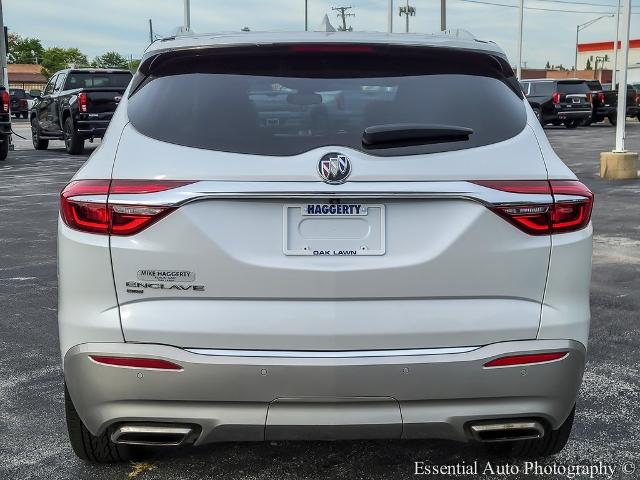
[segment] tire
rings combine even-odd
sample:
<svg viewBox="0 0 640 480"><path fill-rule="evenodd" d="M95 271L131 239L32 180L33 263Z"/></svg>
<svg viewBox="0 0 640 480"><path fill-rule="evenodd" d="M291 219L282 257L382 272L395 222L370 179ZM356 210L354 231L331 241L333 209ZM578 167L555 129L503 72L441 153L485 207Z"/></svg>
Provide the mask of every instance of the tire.
<svg viewBox="0 0 640 480"><path fill-rule="evenodd" d="M68 116L64 122L64 136L65 148L67 152L72 155L79 155L83 153L84 149L84 138L81 137L75 129L72 120Z"/></svg>
<svg viewBox="0 0 640 480"><path fill-rule="evenodd" d="M580 121L576 120L565 121L564 126L568 129L574 129L578 127L580 123Z"/></svg>
<svg viewBox="0 0 640 480"><path fill-rule="evenodd" d="M39 128L37 124L36 118L34 116L31 121L32 142L35 150L46 150L49 145L49 140L44 140L40 138Z"/></svg>
<svg viewBox="0 0 640 480"><path fill-rule="evenodd" d="M514 458L540 458L554 455L562 451L568 442L574 421L575 409L575 405L569 416L559 429L548 432L541 438L538 439L508 442L502 445L504 453L508 456Z"/></svg>
<svg viewBox="0 0 640 480"><path fill-rule="evenodd" d="M593 121L593 118L591 117L587 117L581 124L581 125L587 127L591 125Z"/></svg>
<svg viewBox="0 0 640 480"><path fill-rule="evenodd" d="M616 126L617 122L617 116L613 115L611 115L607 117L610 124L614 126Z"/></svg>
<svg viewBox="0 0 640 480"><path fill-rule="evenodd" d="M640 114L637 115L637 119L640 123Z"/></svg>
<svg viewBox="0 0 640 480"><path fill-rule="evenodd" d="M65 384L64 390L65 396L65 406L66 420L69 440L75 454L81 459L85 461L97 463L107 463L124 462L134 458L134 451L130 446L115 444L110 439L110 430L108 429L99 436L94 436L86 427L80 418L75 408Z"/></svg>
<svg viewBox="0 0 640 480"><path fill-rule="evenodd" d="M7 134L3 139L2 143L0 143L0 161L5 161L8 155L9 149L9 137Z"/></svg>
<svg viewBox="0 0 640 480"><path fill-rule="evenodd" d="M22 114L22 118L25 119L27 119L29 115L28 112L23 112Z"/></svg>

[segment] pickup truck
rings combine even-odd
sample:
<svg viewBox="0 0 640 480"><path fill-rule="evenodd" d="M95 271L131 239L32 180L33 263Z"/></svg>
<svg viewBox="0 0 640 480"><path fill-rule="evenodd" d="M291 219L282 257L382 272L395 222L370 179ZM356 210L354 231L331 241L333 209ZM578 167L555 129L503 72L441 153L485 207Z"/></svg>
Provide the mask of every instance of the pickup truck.
<svg viewBox="0 0 640 480"><path fill-rule="evenodd" d="M69 154L76 155L83 153L86 139L102 138L115 111L132 77L132 73L128 70L112 69L67 69L56 73L50 78L41 96L37 98L30 114L33 146L37 150L47 149L50 140L64 140L66 150Z"/></svg>
<svg viewBox="0 0 640 480"><path fill-rule="evenodd" d="M23 89L13 89L13 88L9 90L11 101L11 113L17 118L28 118L28 113L34 102L31 96Z"/></svg>
<svg viewBox="0 0 640 480"><path fill-rule="evenodd" d="M602 85L598 80L588 80L586 83L589 89L592 103L592 116L586 119L583 125L587 126L593 123L598 123L607 118L611 124L615 124L616 119L617 97L617 91L605 90Z"/></svg>
<svg viewBox="0 0 640 480"><path fill-rule="evenodd" d="M629 84L627 86L627 95L626 116L636 118L640 116L640 106L638 96L633 86ZM614 93L616 101L614 105L614 114L608 117L611 124L615 126L617 119L617 85L615 90L612 90L612 85L608 83L606 84L601 84L605 92Z"/></svg>

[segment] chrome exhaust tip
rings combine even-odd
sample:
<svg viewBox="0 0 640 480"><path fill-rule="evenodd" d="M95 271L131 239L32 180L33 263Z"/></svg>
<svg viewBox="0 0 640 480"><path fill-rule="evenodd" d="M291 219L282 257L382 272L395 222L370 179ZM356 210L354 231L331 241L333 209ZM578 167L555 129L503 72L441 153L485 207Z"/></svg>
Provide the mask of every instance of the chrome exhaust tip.
<svg viewBox="0 0 640 480"><path fill-rule="evenodd" d="M112 442L119 444L137 445L158 446L179 446L193 439L195 431L193 427L185 426L138 425L128 425L124 424L117 427L111 435Z"/></svg>
<svg viewBox="0 0 640 480"><path fill-rule="evenodd" d="M542 424L538 421L514 421L506 422L495 421L491 422L483 422L470 425L471 434L475 440L482 442L498 442L535 439L541 438L545 435L545 430Z"/></svg>

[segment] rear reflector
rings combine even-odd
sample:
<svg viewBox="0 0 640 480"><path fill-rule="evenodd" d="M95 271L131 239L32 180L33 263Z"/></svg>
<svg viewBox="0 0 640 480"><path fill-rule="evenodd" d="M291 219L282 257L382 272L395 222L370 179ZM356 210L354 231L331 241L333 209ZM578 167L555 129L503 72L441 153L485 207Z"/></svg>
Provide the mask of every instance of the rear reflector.
<svg viewBox="0 0 640 480"><path fill-rule="evenodd" d="M101 364L113 366L146 369L173 370L182 370L182 367L171 362L165 360L149 358L123 357L100 356L90 355L89 357L95 362Z"/></svg>
<svg viewBox="0 0 640 480"><path fill-rule="evenodd" d="M477 181L471 182L485 187L512 193L525 194L543 194L552 196L553 202L544 201L540 203L497 205L489 208L526 233L533 235L542 235L564 233L579 230L586 227L590 221L593 203L593 194L585 185L576 180L541 180L539 181ZM565 199L564 195L575 197Z"/></svg>
<svg viewBox="0 0 640 480"><path fill-rule="evenodd" d="M174 207L166 206L150 206L111 204L107 203L107 196L114 194L143 194L159 192L193 183L189 181L129 180L81 180L71 182L63 191L61 195L60 212L63 220L70 228L89 233L117 235L121 236L132 235L148 227L173 211ZM106 197L91 201L90 197L99 195Z"/></svg>
<svg viewBox="0 0 640 480"><path fill-rule="evenodd" d="M548 362L563 359L568 355L568 352L556 352L552 353L548 353L532 354L508 356L495 359L485 364L484 367L498 367L509 366L524 365Z"/></svg>

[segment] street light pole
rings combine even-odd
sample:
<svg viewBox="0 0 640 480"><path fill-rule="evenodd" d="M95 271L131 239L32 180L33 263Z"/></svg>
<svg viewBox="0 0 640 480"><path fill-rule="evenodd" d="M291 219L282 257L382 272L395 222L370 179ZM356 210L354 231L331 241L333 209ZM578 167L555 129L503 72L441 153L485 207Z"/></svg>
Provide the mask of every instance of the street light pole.
<svg viewBox="0 0 640 480"><path fill-rule="evenodd" d="M441 23L440 27L442 32L446 31L446 0L441 0Z"/></svg>
<svg viewBox="0 0 640 480"><path fill-rule="evenodd" d="M392 33L393 31L393 14L394 16L393 7L393 0L388 0L388 33Z"/></svg>
<svg viewBox="0 0 640 480"><path fill-rule="evenodd" d="M524 0L520 0L519 9L519 18L518 37L517 56L518 60L517 67L517 76L518 80L522 80L522 67L521 69L522 61L522 57L523 35L523 26L524 4Z"/></svg>
<svg viewBox="0 0 640 480"><path fill-rule="evenodd" d="M575 52L574 71L578 72L577 71L578 46L579 42L579 32L583 30L592 25L598 21L604 18L614 17L613 13L608 15L604 15L589 21L582 24L577 25L576 30L576 39Z"/></svg>
<svg viewBox="0 0 640 480"><path fill-rule="evenodd" d="M616 146L614 152L625 152L625 129L627 98L627 75L629 51L630 13L631 15L631 0L624 0L623 18L622 41L621 48L622 52L622 61L620 75L618 82L617 122L616 123Z"/></svg>
<svg viewBox="0 0 640 480"><path fill-rule="evenodd" d="M618 0L616 15L616 36L614 44L614 57L612 75L612 88L615 88L617 81L618 47L619 39L620 10L621 6L621 0Z"/></svg>
<svg viewBox="0 0 640 480"><path fill-rule="evenodd" d="M308 31L308 0L305 0L305 31Z"/></svg>

